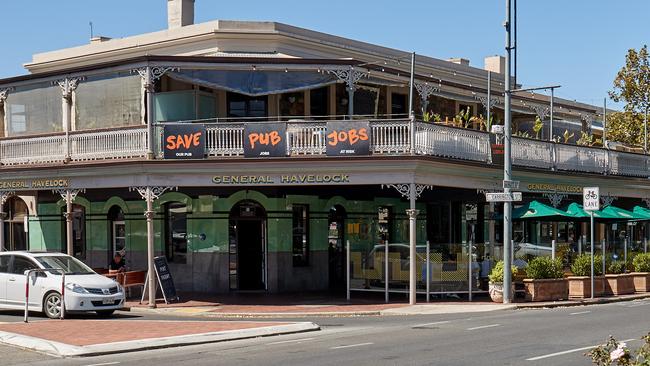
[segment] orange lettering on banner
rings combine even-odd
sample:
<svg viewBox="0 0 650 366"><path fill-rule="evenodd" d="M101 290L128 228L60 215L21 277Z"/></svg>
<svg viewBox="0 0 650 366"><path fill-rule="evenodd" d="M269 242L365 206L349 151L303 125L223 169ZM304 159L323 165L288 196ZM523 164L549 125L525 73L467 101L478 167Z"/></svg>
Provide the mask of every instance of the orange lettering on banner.
<svg viewBox="0 0 650 366"><path fill-rule="evenodd" d="M365 127L360 129L351 129L347 131L337 131L335 130L326 136L331 140L328 140L328 144L331 146L336 146L340 142L349 141L350 145L354 145L359 141L364 141L368 140L368 135Z"/></svg>
<svg viewBox="0 0 650 366"><path fill-rule="evenodd" d="M176 135L168 136L166 140L167 144L165 149L171 150L175 150L183 148L187 149L193 146L198 146L200 143L200 138L203 132L198 132L188 135Z"/></svg>
<svg viewBox="0 0 650 366"><path fill-rule="evenodd" d="M281 142L282 139L278 131L272 131L265 133L250 133L248 137L251 149L254 149L256 143L267 146L269 145L274 146Z"/></svg>

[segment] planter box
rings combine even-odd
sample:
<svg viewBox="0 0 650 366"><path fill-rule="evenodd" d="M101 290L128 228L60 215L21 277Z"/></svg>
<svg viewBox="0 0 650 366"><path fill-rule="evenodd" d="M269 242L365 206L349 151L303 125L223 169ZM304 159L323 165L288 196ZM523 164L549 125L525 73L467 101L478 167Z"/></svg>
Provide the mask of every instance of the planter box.
<svg viewBox="0 0 650 366"><path fill-rule="evenodd" d="M502 303L503 301L503 283L489 283L489 290L488 290L490 297L492 301L498 303ZM511 286L511 294L514 300L515 294L515 288L514 281Z"/></svg>
<svg viewBox="0 0 650 366"><path fill-rule="evenodd" d="M606 294L613 295L618 295L631 294L635 292L634 279L631 274L609 274L605 276L606 278Z"/></svg>
<svg viewBox="0 0 650 366"><path fill-rule="evenodd" d="M563 278L559 279L524 279L526 301L551 301L567 299L569 292L568 280Z"/></svg>
<svg viewBox="0 0 650 366"><path fill-rule="evenodd" d="M567 277L569 288L569 299L575 299L590 298L591 296L590 277L586 276L571 276ZM605 295L605 277L601 276L596 276L594 279L594 297Z"/></svg>
<svg viewBox="0 0 650 366"><path fill-rule="evenodd" d="M650 272L633 272L631 274L633 278L634 285L636 293L643 293L650 292Z"/></svg>

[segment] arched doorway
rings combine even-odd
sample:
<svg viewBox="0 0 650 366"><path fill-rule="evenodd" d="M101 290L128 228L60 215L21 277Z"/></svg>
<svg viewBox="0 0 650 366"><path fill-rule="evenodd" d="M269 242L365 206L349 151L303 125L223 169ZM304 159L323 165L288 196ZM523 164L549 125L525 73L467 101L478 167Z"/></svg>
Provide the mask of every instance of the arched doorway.
<svg viewBox="0 0 650 366"><path fill-rule="evenodd" d="M262 205L255 201L249 200L239 201L231 210L229 217L229 278L231 290L263 290L267 289L266 256L266 212Z"/></svg>
<svg viewBox="0 0 650 366"><path fill-rule="evenodd" d="M28 216L28 208L25 202L20 197L13 197L7 202L5 211L7 214L7 218L4 223L5 245L5 250L28 250L27 220Z"/></svg>
<svg viewBox="0 0 650 366"><path fill-rule="evenodd" d="M329 283L331 289L339 290L344 288L346 283L345 276L345 221L347 214L344 208L338 204L330 208L328 219L328 244L329 266Z"/></svg>

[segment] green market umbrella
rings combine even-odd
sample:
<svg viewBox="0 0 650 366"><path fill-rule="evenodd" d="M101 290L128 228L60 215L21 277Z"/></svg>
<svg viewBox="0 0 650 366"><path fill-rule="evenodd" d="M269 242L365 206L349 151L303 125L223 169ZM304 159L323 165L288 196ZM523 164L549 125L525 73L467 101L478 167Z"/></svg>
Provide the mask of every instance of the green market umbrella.
<svg viewBox="0 0 650 366"><path fill-rule="evenodd" d="M632 212L611 206L607 206L602 210L597 211L593 211L594 218L601 221L605 220L612 221L618 221L635 220L634 216ZM590 216L589 212L583 210L583 206L575 202L568 205L565 212L575 219L588 219Z"/></svg>
<svg viewBox="0 0 650 366"><path fill-rule="evenodd" d="M513 210L512 214L512 218L516 220L533 219L564 219L572 217L564 211L561 210L534 200L524 205Z"/></svg>
<svg viewBox="0 0 650 366"><path fill-rule="evenodd" d="M601 212L610 214L621 217L622 220L638 220L643 219L643 218L631 211L620 208L615 206L609 205L601 210Z"/></svg>
<svg viewBox="0 0 650 366"><path fill-rule="evenodd" d="M639 206L635 206L632 211L640 220L650 220L650 209L643 207Z"/></svg>

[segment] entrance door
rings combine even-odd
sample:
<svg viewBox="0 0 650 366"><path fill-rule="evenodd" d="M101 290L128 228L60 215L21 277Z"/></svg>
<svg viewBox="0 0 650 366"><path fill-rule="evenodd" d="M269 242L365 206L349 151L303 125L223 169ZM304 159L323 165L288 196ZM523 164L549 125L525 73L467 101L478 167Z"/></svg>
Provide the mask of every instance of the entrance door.
<svg viewBox="0 0 650 366"><path fill-rule="evenodd" d="M346 214L344 208L338 204L330 209L328 220L328 244L329 266L329 283L331 289L338 290L344 289L346 284L345 273L345 245L344 226Z"/></svg>
<svg viewBox="0 0 650 366"><path fill-rule="evenodd" d="M252 201L242 201L233 207L230 213L230 241L229 252L230 258L229 262L230 284L230 290L266 290L266 213L264 209L259 203Z"/></svg>

